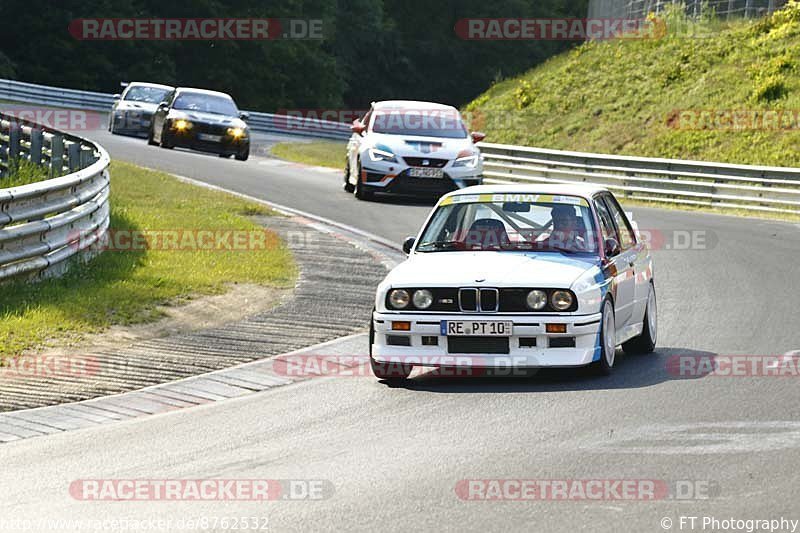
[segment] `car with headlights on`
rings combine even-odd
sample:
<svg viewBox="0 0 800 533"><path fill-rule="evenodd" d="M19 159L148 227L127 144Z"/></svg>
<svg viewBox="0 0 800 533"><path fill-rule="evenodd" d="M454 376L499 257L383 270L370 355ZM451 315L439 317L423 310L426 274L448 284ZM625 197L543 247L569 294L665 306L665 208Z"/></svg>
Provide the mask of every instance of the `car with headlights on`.
<svg viewBox="0 0 800 533"><path fill-rule="evenodd" d="M174 88L166 85L141 82L133 82L128 84L122 94L114 95L114 101L109 117L108 131L113 134L146 136L150 128L151 119L158 106Z"/></svg>
<svg viewBox="0 0 800 533"><path fill-rule="evenodd" d="M348 144L344 177L344 189L360 199L369 199L376 193L416 196L438 197L450 191L481 184L483 180L482 154L476 144L485 138L484 133L468 131L458 110L451 106L436 103L412 101L385 101L373 103L364 117L354 121L351 127L352 135Z"/></svg>
<svg viewBox="0 0 800 533"><path fill-rule="evenodd" d="M609 190L587 185L509 185L470 187L447 194L439 200L417 237L409 237L402 245L409 258L392 270L378 286L370 329L370 357L373 371L379 379L406 380L415 366L485 369L518 369L592 366L605 375L614 369L619 344L625 352L649 353L655 349L657 334L656 294L651 253L635 226Z"/></svg>
<svg viewBox="0 0 800 533"><path fill-rule="evenodd" d="M248 114L239 111L232 97L225 93L191 88L177 88L168 94L165 99L158 107L153 117L148 136L148 143L169 149L180 147L218 154L222 157L235 156L236 160L247 161L250 151L250 132L247 124Z"/></svg>

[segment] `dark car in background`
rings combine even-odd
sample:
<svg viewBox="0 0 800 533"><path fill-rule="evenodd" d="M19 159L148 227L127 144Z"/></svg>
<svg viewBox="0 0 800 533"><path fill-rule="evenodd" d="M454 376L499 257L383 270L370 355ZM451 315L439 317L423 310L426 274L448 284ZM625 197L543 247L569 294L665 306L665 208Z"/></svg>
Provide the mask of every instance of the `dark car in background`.
<svg viewBox="0 0 800 533"><path fill-rule="evenodd" d="M120 134L144 136L148 134L152 117L158 106L174 88L170 86L140 82L133 82L128 84L123 93L114 97L114 103L110 112L108 130L113 134Z"/></svg>
<svg viewBox="0 0 800 533"><path fill-rule="evenodd" d="M245 121L248 115L239 111L232 97L226 93L190 88L177 88L168 94L163 102L159 104L153 118L148 135L148 143L169 149L180 147L218 154L222 157L235 156L237 160L244 161L248 160L250 149L250 131Z"/></svg>

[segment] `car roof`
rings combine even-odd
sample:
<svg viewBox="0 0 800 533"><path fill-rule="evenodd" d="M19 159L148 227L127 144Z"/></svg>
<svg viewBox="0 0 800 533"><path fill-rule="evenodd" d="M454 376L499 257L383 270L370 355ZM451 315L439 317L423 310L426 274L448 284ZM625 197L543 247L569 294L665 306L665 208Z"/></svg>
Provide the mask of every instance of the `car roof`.
<svg viewBox="0 0 800 533"><path fill-rule="evenodd" d="M163 89L170 91L174 89L174 87L166 85L147 82L129 82L125 89L135 86L147 87Z"/></svg>
<svg viewBox="0 0 800 533"><path fill-rule="evenodd" d="M219 96L228 98L232 100L232 98L229 94L222 92L195 88L185 87L180 87L176 89L176 93L180 93L189 92L199 94L203 94L211 96Z"/></svg>
<svg viewBox="0 0 800 533"><path fill-rule="evenodd" d="M454 196L469 194L543 194L573 196L590 199L597 193L606 192L610 192L607 188L595 185L587 184L511 184L507 185L481 185L469 187L448 193L443 198Z"/></svg>
<svg viewBox="0 0 800 533"><path fill-rule="evenodd" d="M407 100L391 100L389 101L372 102L372 106L375 110L388 109L401 109L405 108L417 110L427 109L434 110L455 110L456 108L449 105L431 102Z"/></svg>

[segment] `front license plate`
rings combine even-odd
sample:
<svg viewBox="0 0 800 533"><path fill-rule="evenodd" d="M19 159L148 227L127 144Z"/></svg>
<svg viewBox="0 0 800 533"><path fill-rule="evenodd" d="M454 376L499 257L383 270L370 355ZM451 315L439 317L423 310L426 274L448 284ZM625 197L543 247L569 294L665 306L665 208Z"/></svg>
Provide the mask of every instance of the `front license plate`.
<svg viewBox="0 0 800 533"><path fill-rule="evenodd" d="M513 323L510 321L440 321L441 335L446 336L478 336L501 337L510 337L513 333Z"/></svg>
<svg viewBox="0 0 800 533"><path fill-rule="evenodd" d="M424 178L443 178L444 174L443 170L438 168L414 167L409 169L409 176L413 177Z"/></svg>
<svg viewBox="0 0 800 533"><path fill-rule="evenodd" d="M222 138L222 136L216 135L204 134L200 133L202 134L198 134L198 139L205 141L214 142L220 142Z"/></svg>

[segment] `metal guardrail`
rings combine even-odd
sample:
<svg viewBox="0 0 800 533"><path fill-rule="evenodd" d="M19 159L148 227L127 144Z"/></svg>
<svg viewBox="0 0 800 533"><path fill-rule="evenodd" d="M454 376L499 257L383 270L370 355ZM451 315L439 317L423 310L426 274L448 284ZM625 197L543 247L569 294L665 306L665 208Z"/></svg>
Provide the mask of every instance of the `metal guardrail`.
<svg viewBox="0 0 800 533"><path fill-rule="evenodd" d="M569 183L587 183L607 187L623 198L710 207L733 208L754 211L800 214L800 168L766 167L705 162L607 155L552 150L500 144L480 143L480 147L484 158L484 176L494 182Z"/></svg>
<svg viewBox="0 0 800 533"><path fill-rule="evenodd" d="M93 246L100 236L105 234L109 224L109 156L102 147L87 140L33 124L20 122L15 117L0 113L0 188L14 161L27 161L48 167L51 179L23 186L0 189L0 281L19 276L48 277L60 275L69 267L72 259L86 259L95 254Z"/></svg>
<svg viewBox="0 0 800 533"><path fill-rule="evenodd" d="M20 82L11 80L0 79L0 100L5 100L38 104L51 107L83 109L104 112L109 112L114 102L113 94L73 90ZM248 112L250 116L248 123L253 131L329 139L346 140L351 134L348 124L288 115L253 112Z"/></svg>
<svg viewBox="0 0 800 533"><path fill-rule="evenodd" d="M687 205L732 208L763 212L800 213L800 169L792 168L748 166L705 162L618 156L562 151L488 143L480 143L484 158L485 176L491 181L504 181L554 183L590 183L608 187L624 198L665 202ZM112 95L55 88L0 79L0 99L31 102L58 107L78 107L108 111L113 101ZM349 124L285 115L251 112L249 122L254 131L344 140L350 137Z"/></svg>

